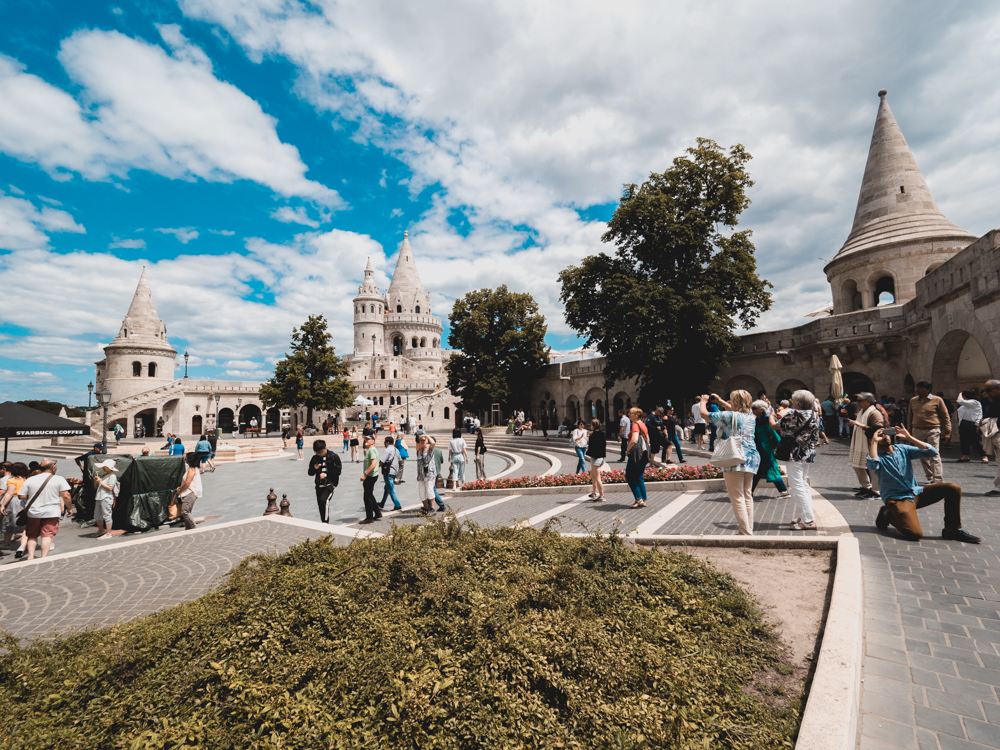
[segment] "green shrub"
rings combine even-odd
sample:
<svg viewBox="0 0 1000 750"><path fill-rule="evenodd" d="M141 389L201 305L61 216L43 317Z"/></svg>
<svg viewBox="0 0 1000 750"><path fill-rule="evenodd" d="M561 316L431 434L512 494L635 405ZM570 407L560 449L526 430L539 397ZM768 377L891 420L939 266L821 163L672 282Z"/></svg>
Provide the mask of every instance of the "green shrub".
<svg viewBox="0 0 1000 750"><path fill-rule="evenodd" d="M789 727L763 699L744 689L757 671L776 664L774 638L753 601L728 577L687 554L633 549L617 537L563 538L549 530L499 528L488 530L452 521L394 528L390 535L336 547L327 538L297 546L282 556L255 555L242 562L219 589L196 600L116 627L23 646L8 635L0 661L0 736L9 748L529 748L790 748Z"/></svg>

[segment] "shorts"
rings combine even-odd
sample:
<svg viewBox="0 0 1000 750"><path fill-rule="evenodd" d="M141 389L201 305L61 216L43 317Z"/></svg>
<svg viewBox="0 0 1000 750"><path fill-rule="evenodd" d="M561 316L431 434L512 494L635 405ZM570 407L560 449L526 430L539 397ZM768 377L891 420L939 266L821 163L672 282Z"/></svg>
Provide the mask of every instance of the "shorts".
<svg viewBox="0 0 1000 750"><path fill-rule="evenodd" d="M434 500L435 496L435 478L425 481L422 480L417 482L418 495L418 499L422 502Z"/></svg>
<svg viewBox="0 0 1000 750"><path fill-rule="evenodd" d="M296 447L298 450L302 450L304 446L304 440L297 440L296 443Z"/></svg>
<svg viewBox="0 0 1000 750"><path fill-rule="evenodd" d="M707 424L703 422L695 423L694 429L696 435L705 435L707 430Z"/></svg>
<svg viewBox="0 0 1000 750"><path fill-rule="evenodd" d="M206 464L210 457L211 457L210 454L200 453L201 454L197 454L199 458L201 464Z"/></svg>
<svg viewBox="0 0 1000 750"><path fill-rule="evenodd" d="M49 537L55 537L58 531L60 519L59 517L54 517L38 518L28 517L26 527L26 534L28 538Z"/></svg>

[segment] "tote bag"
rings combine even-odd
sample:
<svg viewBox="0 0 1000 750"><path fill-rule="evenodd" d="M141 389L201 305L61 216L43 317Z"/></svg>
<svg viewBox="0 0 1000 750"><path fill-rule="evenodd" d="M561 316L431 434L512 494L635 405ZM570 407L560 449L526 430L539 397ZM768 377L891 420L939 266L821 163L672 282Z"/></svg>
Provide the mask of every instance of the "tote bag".
<svg viewBox="0 0 1000 750"><path fill-rule="evenodd" d="M712 464L721 468L730 468L745 463L746 459L742 442L742 437L737 433L736 417L735 413L731 412L731 421L730 436L724 439L719 440L711 459Z"/></svg>

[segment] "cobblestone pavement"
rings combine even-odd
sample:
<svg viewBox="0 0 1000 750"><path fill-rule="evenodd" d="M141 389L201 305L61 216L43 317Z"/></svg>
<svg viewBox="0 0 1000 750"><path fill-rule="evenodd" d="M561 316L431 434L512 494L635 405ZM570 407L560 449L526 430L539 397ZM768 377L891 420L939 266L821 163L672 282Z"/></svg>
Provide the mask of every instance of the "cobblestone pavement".
<svg viewBox="0 0 1000 750"><path fill-rule="evenodd" d="M280 553L308 538L318 538L322 531L263 520L208 529L194 533L176 533L136 544L117 545L98 552L77 556L54 557L47 561L0 570L0 622L3 628L20 637L46 636L54 632L93 626L101 627L155 611L161 608L196 598L208 590L243 558L255 553ZM337 536L337 542L346 543L350 538Z"/></svg>
<svg viewBox="0 0 1000 750"><path fill-rule="evenodd" d="M860 748L864 750L907 748L918 750L968 750L1000 747L1000 574L1000 515L997 500L983 495L991 487L996 464L954 464L959 452L945 448L945 480L963 485L963 523L966 529L985 538L981 546L941 540L943 506L933 506L919 511L925 537L919 544L902 540L893 529L881 534L873 525L880 503L876 500L859 501L853 497L854 475L847 465L847 442L837 442L823 449L811 473L812 483L845 517L859 541L864 576L866 633ZM915 464L918 480L923 476L919 466Z"/></svg>

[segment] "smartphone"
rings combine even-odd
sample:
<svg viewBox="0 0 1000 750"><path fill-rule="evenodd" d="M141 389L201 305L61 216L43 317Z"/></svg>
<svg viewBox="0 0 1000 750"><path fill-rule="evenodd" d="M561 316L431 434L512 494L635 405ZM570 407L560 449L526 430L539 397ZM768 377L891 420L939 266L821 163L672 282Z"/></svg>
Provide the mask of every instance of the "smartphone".
<svg viewBox="0 0 1000 750"><path fill-rule="evenodd" d="M897 437L897 430L894 428L884 428L883 431L883 435L889 437Z"/></svg>

